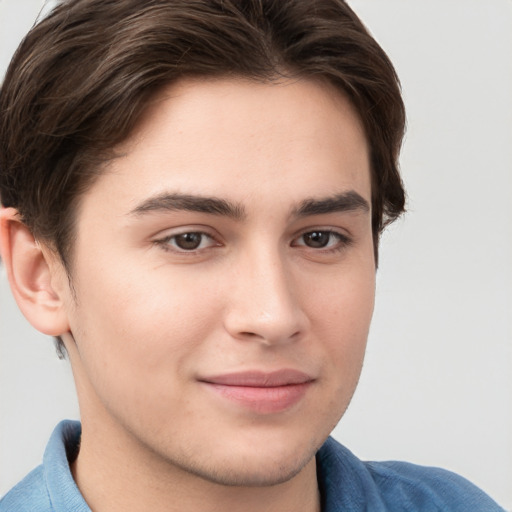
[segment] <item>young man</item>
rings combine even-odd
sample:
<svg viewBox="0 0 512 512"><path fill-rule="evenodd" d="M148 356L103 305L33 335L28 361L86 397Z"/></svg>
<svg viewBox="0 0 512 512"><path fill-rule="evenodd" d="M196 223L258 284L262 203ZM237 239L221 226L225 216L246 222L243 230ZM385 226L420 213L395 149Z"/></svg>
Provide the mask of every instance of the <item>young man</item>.
<svg viewBox="0 0 512 512"><path fill-rule="evenodd" d="M346 4L337 0L265 1L74 0L62 3L26 37L8 70L0 97L1 247L13 293L24 315L38 330L55 338L71 360L81 411L81 425L67 421L55 428L42 464L0 502L0 511L279 510L501 510L489 497L455 474L401 463L363 463L328 436L348 406L360 373L373 306L379 235L403 210L404 193L396 167L405 118L396 75L388 59Z"/></svg>

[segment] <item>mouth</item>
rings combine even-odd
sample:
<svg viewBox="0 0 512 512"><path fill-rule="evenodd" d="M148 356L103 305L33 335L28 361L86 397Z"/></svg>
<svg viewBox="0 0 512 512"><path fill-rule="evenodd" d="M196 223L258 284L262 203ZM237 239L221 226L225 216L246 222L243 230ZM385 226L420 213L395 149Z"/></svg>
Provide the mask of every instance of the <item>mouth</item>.
<svg viewBox="0 0 512 512"><path fill-rule="evenodd" d="M284 369L271 372L255 371L239 372L202 378L198 381L223 400L229 402L236 407L241 407L262 414L271 414L286 411L302 400L316 379L303 372L291 369Z"/></svg>

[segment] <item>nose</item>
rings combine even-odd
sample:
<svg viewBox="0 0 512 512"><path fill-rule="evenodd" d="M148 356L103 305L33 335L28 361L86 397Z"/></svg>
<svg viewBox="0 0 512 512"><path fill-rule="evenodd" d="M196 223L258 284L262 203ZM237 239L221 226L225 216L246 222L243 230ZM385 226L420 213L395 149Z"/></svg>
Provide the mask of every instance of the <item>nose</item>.
<svg viewBox="0 0 512 512"><path fill-rule="evenodd" d="M234 268L231 274L230 295L224 321L225 327L232 337L242 340L254 340L266 345L273 345L287 343L297 339L303 334L307 326L307 317L302 307L301 294L292 272L278 251L261 250L256 253L253 251L250 257L244 258L244 262Z"/></svg>

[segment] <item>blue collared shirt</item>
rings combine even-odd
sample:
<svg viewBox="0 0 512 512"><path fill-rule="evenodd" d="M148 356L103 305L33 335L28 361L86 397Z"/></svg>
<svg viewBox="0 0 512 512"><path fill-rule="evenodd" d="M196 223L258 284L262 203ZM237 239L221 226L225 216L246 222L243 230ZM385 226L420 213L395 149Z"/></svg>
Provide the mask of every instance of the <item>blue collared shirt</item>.
<svg viewBox="0 0 512 512"><path fill-rule="evenodd" d="M479 489L461 477L450 472L436 468L429 468L401 462L362 462L348 450L330 437L317 453L317 471L323 512L435 512L505 512L495 502ZM55 428L45 452L42 465L35 469L0 501L0 512L91 512L74 481L69 466L69 461L74 459L78 451L81 430L80 423L75 421L63 421Z"/></svg>

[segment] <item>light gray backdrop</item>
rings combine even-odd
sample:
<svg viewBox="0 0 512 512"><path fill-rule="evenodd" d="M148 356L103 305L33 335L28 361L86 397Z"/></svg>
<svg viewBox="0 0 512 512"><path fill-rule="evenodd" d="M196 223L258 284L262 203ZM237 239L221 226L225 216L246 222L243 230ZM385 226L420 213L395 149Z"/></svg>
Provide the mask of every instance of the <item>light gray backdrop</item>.
<svg viewBox="0 0 512 512"><path fill-rule="evenodd" d="M409 195L409 214L386 233L382 244L376 309L365 366L355 401L333 434L363 459L398 459L450 468L473 481L512 511L512 49L512 0L353 0L351 4L392 58L401 78L410 121L402 159L403 173ZM4 272L0 269L0 496L40 461L47 438L56 422L65 417L79 417L68 363L56 359L51 340L39 335L23 320L11 298ZM42 6L43 0L0 0L0 77L4 72L10 56Z"/></svg>

